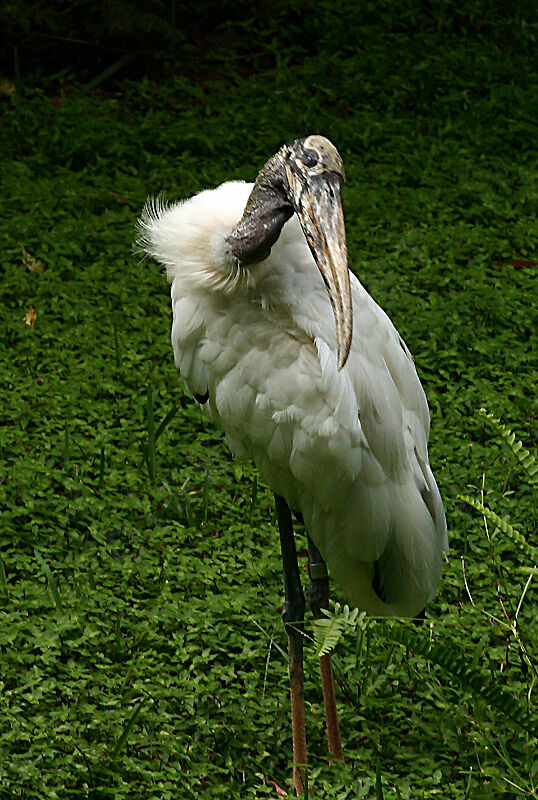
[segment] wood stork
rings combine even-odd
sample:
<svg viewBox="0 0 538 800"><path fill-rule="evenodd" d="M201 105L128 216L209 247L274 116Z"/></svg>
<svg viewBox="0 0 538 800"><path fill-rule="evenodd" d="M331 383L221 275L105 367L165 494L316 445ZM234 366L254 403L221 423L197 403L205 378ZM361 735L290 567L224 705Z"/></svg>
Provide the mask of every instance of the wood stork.
<svg viewBox="0 0 538 800"><path fill-rule="evenodd" d="M429 416L426 398L407 347L388 317L349 270L341 195L345 169L337 149L323 136L313 135L287 143L264 165L254 184L230 181L175 205L149 201L139 222L142 249L166 267L172 297L172 341L176 364L193 394L224 431L234 456L252 458L275 496L284 568L285 600L283 616L289 638L295 789L302 794L306 756L302 671L302 626L305 606L297 562L290 509L303 519L309 540L310 604L316 614L328 599L327 567L350 603L375 616L415 616L434 595L447 545L446 523L441 499L428 459ZM342 758L329 659L323 660L322 669L330 753Z"/></svg>

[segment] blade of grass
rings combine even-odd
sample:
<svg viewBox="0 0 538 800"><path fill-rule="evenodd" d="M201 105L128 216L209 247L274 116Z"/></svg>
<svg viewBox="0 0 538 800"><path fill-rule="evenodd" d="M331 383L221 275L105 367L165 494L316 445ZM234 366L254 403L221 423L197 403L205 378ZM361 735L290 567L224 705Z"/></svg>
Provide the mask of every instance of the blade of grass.
<svg viewBox="0 0 538 800"><path fill-rule="evenodd" d="M208 503L209 491L209 469L206 467L205 474L203 490L203 521L206 522L207 520Z"/></svg>
<svg viewBox="0 0 538 800"><path fill-rule="evenodd" d="M82 88L82 94L88 93L97 87L129 63L134 58L134 54L128 53L118 59L112 64L100 73Z"/></svg>
<svg viewBox="0 0 538 800"><path fill-rule="evenodd" d="M184 499L184 503L187 520L189 527L195 527L194 517L192 507L189 496L187 494Z"/></svg>
<svg viewBox="0 0 538 800"><path fill-rule="evenodd" d="M466 786L465 797L464 795L464 800L469 800L471 788L472 776L472 765L469 770L468 778Z"/></svg>
<svg viewBox="0 0 538 800"><path fill-rule="evenodd" d="M308 768L305 766L303 767L304 771L304 792L303 796L304 800L308 800L309 796L308 774Z"/></svg>
<svg viewBox="0 0 538 800"><path fill-rule="evenodd" d="M249 526L251 524L253 512L257 501L258 493L258 485L257 476L255 476L253 480L251 495L250 510L249 508L248 522Z"/></svg>
<svg viewBox="0 0 538 800"><path fill-rule="evenodd" d="M376 764L376 800L384 800L384 796L381 777L381 765L379 759Z"/></svg>
<svg viewBox="0 0 538 800"><path fill-rule="evenodd" d="M124 726L123 730L115 745L111 755L112 760L118 757L126 743L129 735L140 714L142 708L146 701L146 698L142 698L137 705Z"/></svg>
<svg viewBox="0 0 538 800"><path fill-rule="evenodd" d="M18 49L15 45L13 48L13 67L15 90L15 97L19 98L21 94L21 89L22 87L19 54Z"/></svg>
<svg viewBox="0 0 538 800"><path fill-rule="evenodd" d="M0 556L0 591L7 596L9 593L8 589L8 585L4 562Z"/></svg>
<svg viewBox="0 0 538 800"><path fill-rule="evenodd" d="M121 370L122 363L121 359L121 355L119 347L118 333L116 324L113 325L114 337L115 361L116 369Z"/></svg>
<svg viewBox="0 0 538 800"><path fill-rule="evenodd" d="M99 472L98 485L100 486L102 484L104 475L105 457L105 448L103 443L100 449Z"/></svg>
<svg viewBox="0 0 538 800"><path fill-rule="evenodd" d="M166 428L175 415L180 405L176 404L170 410L166 415L157 428L154 439L156 443L160 436Z"/></svg>
<svg viewBox="0 0 538 800"><path fill-rule="evenodd" d="M40 564L46 577L49 590L56 606L61 611L63 611L63 607L57 583L54 575L40 553L35 549L34 552L36 558Z"/></svg>
<svg viewBox="0 0 538 800"><path fill-rule="evenodd" d="M155 485L155 430L154 407L153 392L151 383L148 383L147 392L147 404L146 413L147 435L146 460L149 478L152 485Z"/></svg>
<svg viewBox="0 0 538 800"><path fill-rule="evenodd" d="M64 430L64 435L63 454L64 466L66 467L69 460L70 454L70 438L68 425L66 420Z"/></svg>

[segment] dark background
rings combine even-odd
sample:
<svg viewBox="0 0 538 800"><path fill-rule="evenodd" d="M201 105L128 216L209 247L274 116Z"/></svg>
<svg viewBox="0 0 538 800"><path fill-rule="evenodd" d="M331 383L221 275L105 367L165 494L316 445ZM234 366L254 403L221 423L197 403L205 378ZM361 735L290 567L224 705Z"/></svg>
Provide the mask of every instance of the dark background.
<svg viewBox="0 0 538 800"><path fill-rule="evenodd" d="M206 77L235 73L245 76L256 70L274 67L277 59L285 59L291 66L322 51L348 57L359 48L369 50L384 36L417 36L417 61L430 56L420 47L449 47L452 39L468 41L469 47L489 48L492 70L499 55L521 61L536 58L536 3L523 1L481 0L462 2L389 1L373 2L307 2L244 2L158 2L154 0L105 0L96 3L86 0L25 2L13 0L4 4L0 16L1 69L15 81L39 82L60 81L74 78L83 83L109 86L127 77L138 78L147 74L164 79L177 75ZM398 62L397 47L393 52L391 69L404 74L408 65Z"/></svg>

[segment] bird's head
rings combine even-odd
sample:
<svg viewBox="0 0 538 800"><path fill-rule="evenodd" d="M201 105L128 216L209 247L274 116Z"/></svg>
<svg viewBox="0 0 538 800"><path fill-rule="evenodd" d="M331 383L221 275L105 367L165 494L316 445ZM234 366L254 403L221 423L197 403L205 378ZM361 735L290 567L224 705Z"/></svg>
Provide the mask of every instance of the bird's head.
<svg viewBox="0 0 538 800"><path fill-rule="evenodd" d="M333 144L322 135L312 135L286 144L264 165L257 178L242 219L229 238L232 250L239 260L245 264L254 263L266 257L279 235L283 225L292 214L296 213L316 264L324 280L332 306L336 324L339 369L343 367L348 357L352 338L352 306L341 192L345 176L342 159Z"/></svg>
<svg viewBox="0 0 538 800"><path fill-rule="evenodd" d="M289 199L297 215L315 261L326 285L336 321L339 369L343 367L348 357L352 336L352 307L345 228L342 204L341 192L345 177L343 162L335 146L323 136L312 135L302 139L295 140L281 149L284 166Z"/></svg>

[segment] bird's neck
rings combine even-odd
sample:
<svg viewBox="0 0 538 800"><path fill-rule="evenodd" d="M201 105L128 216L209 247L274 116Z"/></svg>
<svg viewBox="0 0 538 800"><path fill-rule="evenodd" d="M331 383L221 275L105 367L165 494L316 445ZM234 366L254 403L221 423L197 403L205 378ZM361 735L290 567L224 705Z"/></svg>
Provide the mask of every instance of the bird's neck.
<svg viewBox="0 0 538 800"><path fill-rule="evenodd" d="M241 264L248 265L258 263L267 258L285 223L292 216L294 210L286 195L282 165L276 155L268 161L258 176L246 205L242 218L227 239L233 256L237 258Z"/></svg>

